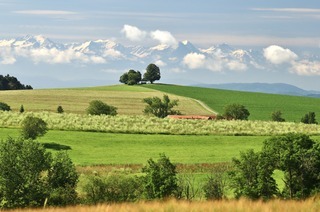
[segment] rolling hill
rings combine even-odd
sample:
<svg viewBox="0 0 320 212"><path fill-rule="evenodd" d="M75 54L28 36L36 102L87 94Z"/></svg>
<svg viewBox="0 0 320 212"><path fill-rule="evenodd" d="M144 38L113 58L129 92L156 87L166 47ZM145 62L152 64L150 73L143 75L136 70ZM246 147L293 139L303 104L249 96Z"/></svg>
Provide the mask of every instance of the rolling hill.
<svg viewBox="0 0 320 212"><path fill-rule="evenodd" d="M246 106L250 113L249 120L270 120L272 111L281 110L284 118L288 121L292 121L299 122L303 115L311 111L320 114L320 99L316 98L297 96L270 94L225 90L216 89L174 85L152 84L148 84L143 86L164 92L187 97L197 99L203 102L211 108L220 113L222 113L226 105L234 103L238 103Z"/></svg>

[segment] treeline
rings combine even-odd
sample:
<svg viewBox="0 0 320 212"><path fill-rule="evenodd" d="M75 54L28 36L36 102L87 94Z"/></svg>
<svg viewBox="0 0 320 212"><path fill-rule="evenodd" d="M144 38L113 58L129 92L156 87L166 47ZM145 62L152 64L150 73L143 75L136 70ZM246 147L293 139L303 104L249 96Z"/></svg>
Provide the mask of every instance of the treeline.
<svg viewBox="0 0 320 212"><path fill-rule="evenodd" d="M6 75L7 76L0 75L0 90L20 90L29 89L33 89L31 85L27 85L21 84L19 80L15 77L14 76Z"/></svg>

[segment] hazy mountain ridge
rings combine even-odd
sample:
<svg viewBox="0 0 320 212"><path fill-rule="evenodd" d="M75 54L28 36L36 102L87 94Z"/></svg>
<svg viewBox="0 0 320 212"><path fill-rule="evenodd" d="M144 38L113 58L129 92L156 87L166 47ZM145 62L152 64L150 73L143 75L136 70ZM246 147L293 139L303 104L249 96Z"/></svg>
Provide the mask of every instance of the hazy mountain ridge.
<svg viewBox="0 0 320 212"><path fill-rule="evenodd" d="M196 86L202 87L213 88L229 90L241 91L256 92L262 93L279 94L301 96L320 97L320 91L311 91L305 90L293 85L282 83L227 83L225 84L197 84Z"/></svg>

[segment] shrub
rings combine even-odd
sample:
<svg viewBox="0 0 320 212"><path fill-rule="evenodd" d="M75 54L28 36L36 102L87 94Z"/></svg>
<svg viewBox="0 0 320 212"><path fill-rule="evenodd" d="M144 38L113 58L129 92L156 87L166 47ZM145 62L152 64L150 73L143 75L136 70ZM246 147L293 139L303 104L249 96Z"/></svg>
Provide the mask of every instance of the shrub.
<svg viewBox="0 0 320 212"><path fill-rule="evenodd" d="M156 162L151 159L148 160L148 164L142 170L146 175L144 179L144 194L147 199L161 199L175 195L178 188L177 182L176 171L176 166L170 162L169 158L164 155L165 154L160 154L160 157L157 162Z"/></svg>
<svg viewBox="0 0 320 212"><path fill-rule="evenodd" d="M21 104L19 112L22 113L25 111L24 108L23 104L22 106Z"/></svg>
<svg viewBox="0 0 320 212"><path fill-rule="evenodd" d="M62 106L59 105L57 108L57 113L63 113L64 112L64 108L63 110Z"/></svg>
<svg viewBox="0 0 320 212"><path fill-rule="evenodd" d="M40 118L36 117L28 116L23 120L22 125L22 130L21 134L23 138L28 139L35 139L39 136L43 136L47 131L47 123Z"/></svg>
<svg viewBox="0 0 320 212"><path fill-rule="evenodd" d="M282 118L282 112L280 111L274 111L271 115L272 122L273 121L280 122L284 122L285 120L286 119Z"/></svg>
<svg viewBox="0 0 320 212"><path fill-rule="evenodd" d="M317 124L317 122L315 117L315 115L316 117L315 112L310 112L306 114L304 115L306 116L302 117L301 122L307 124Z"/></svg>
<svg viewBox="0 0 320 212"><path fill-rule="evenodd" d="M103 177L97 175L89 177L87 182L84 186L84 191L86 194L86 199L87 203L92 204L104 203L127 202L131 202L136 201L140 199L142 195L142 187L141 178L128 176L123 174L110 174L109 176Z"/></svg>
<svg viewBox="0 0 320 212"><path fill-rule="evenodd" d="M249 115L250 115L249 111L245 108L245 106L238 104L230 104L232 105L227 105L225 108L224 117L229 120L231 119L238 120L248 120Z"/></svg>
<svg viewBox="0 0 320 212"><path fill-rule="evenodd" d="M3 102L0 102L0 110L6 111L10 111L11 109L9 105Z"/></svg>
<svg viewBox="0 0 320 212"><path fill-rule="evenodd" d="M176 110L173 110L173 107L178 105L178 100L170 100L168 96L169 95L164 95L162 101L161 99L157 97L147 98L143 99L143 102L147 103L147 105L144 110L143 112L146 114L152 114L160 118L164 118L168 115L181 114L180 111Z"/></svg>
<svg viewBox="0 0 320 212"><path fill-rule="evenodd" d="M51 191L50 196L48 203L50 205L58 205L63 206L71 204L77 204L77 197L76 188L78 181L79 176L74 165L66 152L61 151L56 154L51 164L51 168L48 173L48 182L51 187Z"/></svg>
<svg viewBox="0 0 320 212"><path fill-rule="evenodd" d="M117 108L113 106L110 106L103 102L99 100L94 100L89 103L89 107L87 109L87 113L91 115L110 115L114 116L117 115Z"/></svg>

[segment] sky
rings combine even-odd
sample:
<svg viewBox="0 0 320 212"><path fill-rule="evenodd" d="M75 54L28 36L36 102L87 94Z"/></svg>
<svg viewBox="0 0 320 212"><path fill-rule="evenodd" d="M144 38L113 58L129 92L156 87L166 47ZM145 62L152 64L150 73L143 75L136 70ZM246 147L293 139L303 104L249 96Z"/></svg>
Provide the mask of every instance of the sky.
<svg viewBox="0 0 320 212"><path fill-rule="evenodd" d="M109 39L128 45L145 45L152 46L160 42L169 43L175 41L189 40L198 47L207 47L217 44L226 43L232 46L242 48L265 48L272 45L277 45L294 52L298 51L302 52L306 51L319 54L320 46L320 0L310 0L306 1L296 0L270 0L266 1L258 0L165 0L158 1L142 0L53 0L0 0L0 40L14 38L29 35L42 35L58 42L80 42L99 39ZM307 88L316 88L320 91L320 87L312 86L299 82L298 84ZM294 77L296 81L306 79ZM320 72L316 77L320 78Z"/></svg>

